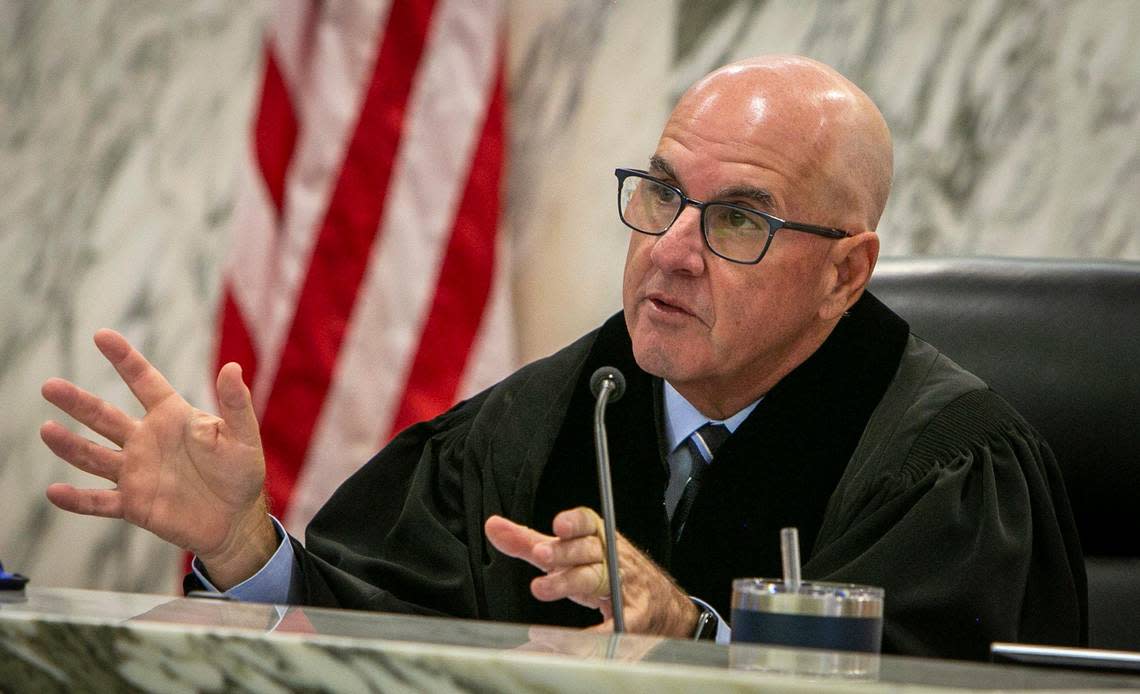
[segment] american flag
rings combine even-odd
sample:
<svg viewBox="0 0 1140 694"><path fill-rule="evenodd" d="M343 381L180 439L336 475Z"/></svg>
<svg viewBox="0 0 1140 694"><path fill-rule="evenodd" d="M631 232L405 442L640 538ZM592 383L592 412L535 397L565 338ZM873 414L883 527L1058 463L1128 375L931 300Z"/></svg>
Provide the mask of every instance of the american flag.
<svg viewBox="0 0 1140 694"><path fill-rule="evenodd" d="M237 360L243 367L261 422L271 509L296 536L336 487L402 427L441 412L458 399L498 380L513 366L513 334L499 221L504 159L504 32L501 2L494 0L279 0L267 31L264 76L253 130L251 162L235 214L234 242L227 259L219 321L218 365Z"/></svg>

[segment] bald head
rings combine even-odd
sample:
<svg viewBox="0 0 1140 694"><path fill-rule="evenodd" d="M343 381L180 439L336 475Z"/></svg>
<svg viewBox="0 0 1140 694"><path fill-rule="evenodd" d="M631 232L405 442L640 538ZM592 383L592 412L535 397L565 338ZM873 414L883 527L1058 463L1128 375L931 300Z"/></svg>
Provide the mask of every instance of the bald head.
<svg viewBox="0 0 1140 694"><path fill-rule="evenodd" d="M796 199L787 201L790 216L801 215L802 221L844 227L851 231L875 230L889 195L892 173L891 136L881 113L865 93L831 67L801 56L775 55L748 59L722 67L695 84L681 97L669 122L684 122L689 128L707 119L717 119L721 127L730 127L740 148L764 148L764 156L773 158L773 164L789 171L796 171L803 184Z"/></svg>

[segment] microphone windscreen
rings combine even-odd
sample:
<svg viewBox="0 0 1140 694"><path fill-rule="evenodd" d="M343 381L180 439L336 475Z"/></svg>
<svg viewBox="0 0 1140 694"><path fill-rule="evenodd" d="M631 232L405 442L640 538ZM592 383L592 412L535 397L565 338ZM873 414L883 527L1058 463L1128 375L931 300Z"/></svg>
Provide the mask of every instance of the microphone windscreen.
<svg viewBox="0 0 1140 694"><path fill-rule="evenodd" d="M615 402L620 399L624 392L626 384L623 374L617 369L611 366L604 366L597 369L592 375L590 379L590 389L596 399L601 391L603 381L608 380L612 381L614 386L612 392L609 397L609 402Z"/></svg>

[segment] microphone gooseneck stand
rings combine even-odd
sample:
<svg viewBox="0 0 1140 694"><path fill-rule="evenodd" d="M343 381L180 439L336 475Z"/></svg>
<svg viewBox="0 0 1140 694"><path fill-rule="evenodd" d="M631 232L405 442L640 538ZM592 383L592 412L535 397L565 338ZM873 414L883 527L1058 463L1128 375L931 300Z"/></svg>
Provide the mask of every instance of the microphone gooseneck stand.
<svg viewBox="0 0 1140 694"><path fill-rule="evenodd" d="M625 626L616 540L615 517L607 439L604 416L608 402L617 401L625 391L625 378L616 368L605 366L595 371L590 380L591 391L596 397L594 425L596 455L598 467L598 477L606 551L606 565L609 582L615 634L625 633Z"/></svg>

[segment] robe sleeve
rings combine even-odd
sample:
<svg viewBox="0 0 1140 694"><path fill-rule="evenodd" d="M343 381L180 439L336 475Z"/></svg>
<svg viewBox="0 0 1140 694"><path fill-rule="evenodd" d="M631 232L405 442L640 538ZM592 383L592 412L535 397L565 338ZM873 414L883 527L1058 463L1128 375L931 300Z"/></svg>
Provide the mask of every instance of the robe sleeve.
<svg viewBox="0 0 1140 694"><path fill-rule="evenodd" d="M311 522L307 530L305 547L293 539L302 575L302 601L309 605L474 618L485 614L478 571L482 553L481 525L484 514L499 512L496 508L484 509L483 480L479 451L473 450L470 433L477 403L466 403L437 418L406 429L342 485Z"/></svg>
<svg viewBox="0 0 1140 694"><path fill-rule="evenodd" d="M504 381L432 420L408 427L340 487L307 526L305 547L293 539L302 575L301 601L309 605L507 621L534 621L534 600L529 591L530 580L538 573L533 567L493 550L484 536L483 523L493 513L531 526L535 490L564 416L581 362L594 340L593 332L558 353L520 369Z"/></svg>
<svg viewBox="0 0 1140 694"><path fill-rule="evenodd" d="M1087 603L1083 560L1063 483L1051 451L1035 431L1001 399L986 389L960 396L935 415L901 455L875 475L864 475L865 485L839 502L834 521L820 534L813 557L803 570L813 579L880 585L885 588L884 652L985 660L993 640L1076 645L1087 640Z"/></svg>

